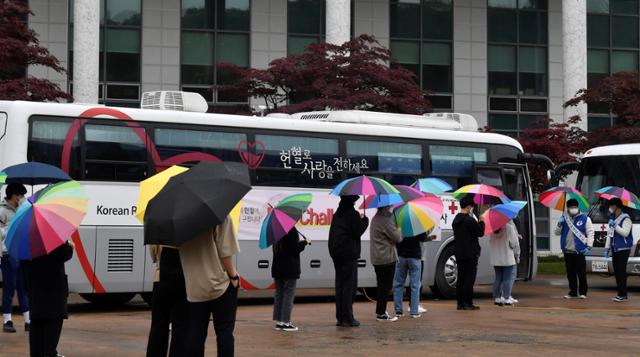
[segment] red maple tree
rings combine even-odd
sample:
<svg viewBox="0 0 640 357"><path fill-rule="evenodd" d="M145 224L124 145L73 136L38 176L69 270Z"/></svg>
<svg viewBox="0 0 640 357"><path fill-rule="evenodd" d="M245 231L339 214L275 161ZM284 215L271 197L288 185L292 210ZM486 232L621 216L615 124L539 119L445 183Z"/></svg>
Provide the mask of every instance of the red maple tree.
<svg viewBox="0 0 640 357"><path fill-rule="evenodd" d="M36 33L27 26L26 19L31 13L23 1L0 0L0 100L54 101L63 98L71 101L72 97L60 89L58 85L48 80L35 78L27 75L27 68L31 65L36 65L48 67L59 73L65 73L65 69L61 66L59 61L55 56L51 55L47 49L40 46Z"/></svg>
<svg viewBox="0 0 640 357"><path fill-rule="evenodd" d="M431 105L424 92L416 82L415 76L411 71L395 65L390 51L382 46L373 36L362 35L340 46L326 43L315 43L308 46L303 54L289 56L272 61L267 69L242 68L232 64L222 64L218 67L235 80L230 84L217 86L218 90L240 96L259 98L263 99L268 112L278 112L293 113L307 111L353 109L415 114L422 114L431 110Z"/></svg>

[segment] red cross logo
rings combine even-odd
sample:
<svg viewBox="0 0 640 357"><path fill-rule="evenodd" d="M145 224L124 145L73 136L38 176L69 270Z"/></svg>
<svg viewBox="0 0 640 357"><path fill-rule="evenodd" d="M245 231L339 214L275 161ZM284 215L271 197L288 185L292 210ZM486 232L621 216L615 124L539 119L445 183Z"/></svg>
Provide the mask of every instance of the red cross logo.
<svg viewBox="0 0 640 357"><path fill-rule="evenodd" d="M605 231L606 229L606 225L604 224L602 224L600 228L601 228L602 231Z"/></svg>
<svg viewBox="0 0 640 357"><path fill-rule="evenodd" d="M453 201L452 203L451 201L451 204L448 208L451 212L452 215L456 213L455 212L459 209L458 208Z"/></svg>

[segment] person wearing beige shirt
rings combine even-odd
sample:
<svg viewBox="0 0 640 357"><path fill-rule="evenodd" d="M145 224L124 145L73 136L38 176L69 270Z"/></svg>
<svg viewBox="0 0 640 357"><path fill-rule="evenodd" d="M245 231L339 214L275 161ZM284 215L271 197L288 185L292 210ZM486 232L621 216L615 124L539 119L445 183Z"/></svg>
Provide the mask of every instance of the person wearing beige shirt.
<svg viewBox="0 0 640 357"><path fill-rule="evenodd" d="M213 324L216 335L217 345L217 356L234 356L234 339L233 332L235 325L238 291L240 278L235 269L233 256L240 251L237 237L231 220L228 216L224 222L212 229L184 243L180 248L180 258L184 274L189 314L189 322L186 355L192 357L204 356L209 319L213 314Z"/></svg>

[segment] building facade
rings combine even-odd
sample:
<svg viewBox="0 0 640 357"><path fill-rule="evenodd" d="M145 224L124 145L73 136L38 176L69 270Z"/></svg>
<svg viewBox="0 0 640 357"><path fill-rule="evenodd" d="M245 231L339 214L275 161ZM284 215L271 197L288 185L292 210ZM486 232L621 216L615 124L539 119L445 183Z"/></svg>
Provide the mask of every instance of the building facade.
<svg viewBox="0 0 640 357"><path fill-rule="evenodd" d="M216 109L249 103L246 99L211 90L211 86L230 80L215 64L226 62L254 68L266 68L272 60L300 52L311 42L324 41L338 43L360 34L371 34L392 51L398 63L414 72L421 87L434 93L432 100L435 110L467 113L474 116L481 127L487 125L504 134L517 136L539 118L549 116L560 122L577 113L589 118L582 125L587 129L611 125L616 121L608 113L584 107L566 109L561 105L580 89L620 70L638 70L640 49L639 0L74 0L30 0L30 27L38 33L41 41L69 70L68 76L40 67L31 67L28 74L57 82L83 101L120 106L138 106L142 92L160 90L180 90L200 92ZM541 208L538 220L539 249L559 251L559 242L551 237L548 214Z"/></svg>

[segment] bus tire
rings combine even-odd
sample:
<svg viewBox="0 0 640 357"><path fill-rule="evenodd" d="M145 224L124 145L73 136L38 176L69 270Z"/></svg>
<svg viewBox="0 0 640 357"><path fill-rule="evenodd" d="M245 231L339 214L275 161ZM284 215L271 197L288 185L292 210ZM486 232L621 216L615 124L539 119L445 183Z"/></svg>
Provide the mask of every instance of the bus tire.
<svg viewBox="0 0 640 357"><path fill-rule="evenodd" d="M454 245L450 244L444 249L439 258L436 270L435 285L435 289L432 288L435 294L448 299L456 298L456 289L455 285L457 280L457 266L454 253L455 253Z"/></svg>
<svg viewBox="0 0 640 357"><path fill-rule="evenodd" d="M136 293L107 293L103 294L78 294L85 300L94 304L101 305L106 305L110 306L117 305L121 305L126 303L133 299Z"/></svg>

